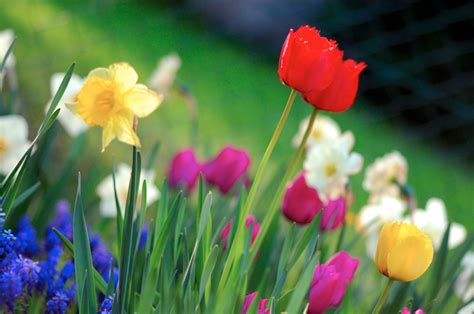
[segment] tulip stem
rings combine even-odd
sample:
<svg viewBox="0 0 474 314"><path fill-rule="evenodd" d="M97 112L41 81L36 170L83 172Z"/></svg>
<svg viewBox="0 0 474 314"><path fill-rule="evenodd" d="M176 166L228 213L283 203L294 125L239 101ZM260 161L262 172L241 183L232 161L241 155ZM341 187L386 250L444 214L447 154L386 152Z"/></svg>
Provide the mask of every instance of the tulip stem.
<svg viewBox="0 0 474 314"><path fill-rule="evenodd" d="M276 193L275 193L269 209L263 221L260 229L259 234L251 248L251 255L250 259L254 258L260 246L263 242L265 236L276 214L280 204L281 198L285 189L287 183L290 179L294 172L297 165L302 157L305 150L307 141L312 130L317 116L318 110L314 108L309 121L308 125L306 129L302 140L296 152L290 162L289 166L287 168L282 180L281 180Z"/></svg>
<svg viewBox="0 0 474 314"><path fill-rule="evenodd" d="M275 129L271 139L258 166L255 178L252 184L246 201L244 206L244 210L239 219L237 226L235 237L237 239L242 235L245 229L245 219L252 206L258 189L261 183L264 171L273 152L274 148L280 137L282 131L292 107L296 97L297 93L296 89L292 89L289 96L286 104L279 121ZM219 290L227 279L234 259L242 253L240 252L235 252L238 248L234 245L235 241L231 244L227 263L225 265L219 285Z"/></svg>
<svg viewBox="0 0 474 314"><path fill-rule="evenodd" d="M392 286L394 281L393 280L389 278L387 284L383 293L379 299L373 311L372 310L372 314L379 314L388 296L390 290Z"/></svg>

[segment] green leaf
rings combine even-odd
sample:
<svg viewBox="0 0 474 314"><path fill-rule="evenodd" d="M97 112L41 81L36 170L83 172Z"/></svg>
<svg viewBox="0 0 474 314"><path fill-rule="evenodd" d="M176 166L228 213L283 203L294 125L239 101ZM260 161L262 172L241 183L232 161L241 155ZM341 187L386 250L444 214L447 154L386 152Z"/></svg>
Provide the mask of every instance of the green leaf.
<svg viewBox="0 0 474 314"><path fill-rule="evenodd" d="M318 254L314 254L299 280L292 295L287 308L287 313L300 313L303 306L302 306L307 294L308 294L316 264L318 260Z"/></svg>
<svg viewBox="0 0 474 314"><path fill-rule="evenodd" d="M424 301L428 303L427 309L432 307L436 302L435 298L437 294L440 289L443 277L443 274L448 252L448 245L451 226L451 223L449 223L444 234L440 247L436 255L431 276L431 280L429 293L427 295L427 299Z"/></svg>
<svg viewBox="0 0 474 314"><path fill-rule="evenodd" d="M105 294L106 297L113 295L115 288L114 268L114 264L112 260L110 267L109 278L109 280L107 286L107 288Z"/></svg>
<svg viewBox="0 0 474 314"><path fill-rule="evenodd" d="M277 271L277 278L281 278L280 277L284 269L286 268L290 253L291 249L292 249L295 237L296 229L296 225L297 224L293 223L292 224L287 235L286 236L280 256L280 258Z"/></svg>
<svg viewBox="0 0 474 314"><path fill-rule="evenodd" d="M118 255L121 256L120 249L121 249L121 245L123 226L123 222L122 211L121 209L117 191L116 180L116 165L115 158L113 158L112 163L112 176L113 182L114 196L116 208L116 221L117 239Z"/></svg>
<svg viewBox="0 0 474 314"><path fill-rule="evenodd" d="M201 302L204 293L210 293L210 289L206 288L209 286L209 288L210 288L210 279L216 264L217 259L219 251L219 247L217 245L212 248L212 249L209 254L204 265L204 270L202 274L201 279L199 283L199 293L197 305L198 307ZM196 306L196 313L198 309Z"/></svg>
<svg viewBox="0 0 474 314"><path fill-rule="evenodd" d="M96 287L101 293L105 294L107 290L107 284L103 278L98 271L94 268L93 272L95 281ZM55 228L53 228L53 230L56 234L59 237L70 253L72 255L74 255L74 245L59 231Z"/></svg>
<svg viewBox="0 0 474 314"><path fill-rule="evenodd" d="M95 289L95 285L93 280L87 280L87 274L92 274L94 269L92 263L92 258L90 248L90 244L81 200L81 177L79 172L78 179L78 185L74 211L73 216L73 228L75 273L78 295L79 312L89 314L96 313L97 307Z"/></svg>
<svg viewBox="0 0 474 314"><path fill-rule="evenodd" d="M25 214L26 207L22 211L21 207L38 189L41 184L39 183L41 182L36 182L36 183L16 197L9 211L8 220L4 223L8 226L14 226L16 222L21 216Z"/></svg>

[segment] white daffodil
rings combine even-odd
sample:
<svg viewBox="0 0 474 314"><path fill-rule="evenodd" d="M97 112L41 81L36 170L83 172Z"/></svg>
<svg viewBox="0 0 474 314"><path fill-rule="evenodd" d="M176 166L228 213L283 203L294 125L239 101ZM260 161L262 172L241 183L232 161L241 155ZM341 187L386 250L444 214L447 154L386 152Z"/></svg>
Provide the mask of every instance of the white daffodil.
<svg viewBox="0 0 474 314"><path fill-rule="evenodd" d="M3 60L8 50L14 39L14 34L13 30L9 29L4 29L6 30L0 31L0 63L4 61ZM5 65L8 68L14 67L16 62L15 57L12 52L10 54Z"/></svg>
<svg viewBox="0 0 474 314"><path fill-rule="evenodd" d="M408 167L406 160L398 151L394 151L376 159L374 163L368 166L365 173L365 177L363 183L363 188L367 191L372 194L372 198L383 195L398 196L400 191L399 187L397 183L406 184Z"/></svg>
<svg viewBox="0 0 474 314"><path fill-rule="evenodd" d="M454 285L454 290L456 294L460 297L463 302L466 302L470 300L474 297L474 252L471 251L466 253L461 262L461 271Z"/></svg>
<svg viewBox="0 0 474 314"><path fill-rule="evenodd" d="M148 86L158 92L162 94L167 95L175 80L177 72L181 66L181 60L178 54L172 53L167 55L160 59L156 68L152 74L149 80Z"/></svg>
<svg viewBox="0 0 474 314"><path fill-rule="evenodd" d="M89 128L89 127L82 119L67 108L67 104L74 103L76 94L80 91L83 85L84 81L80 76L73 74L63 95L57 106L60 110L58 118L59 121L65 130L71 137L75 137ZM51 97L53 97L59 88L64 77L65 73L56 73L52 75L50 82ZM51 101L47 105L45 111L50 107Z"/></svg>
<svg viewBox="0 0 474 314"><path fill-rule="evenodd" d="M474 313L474 301L472 301L460 309L457 313L458 314L470 314Z"/></svg>
<svg viewBox="0 0 474 314"><path fill-rule="evenodd" d="M403 215L407 208L406 202L398 198L389 196L382 196L377 203L368 204L361 209L358 215L356 223L358 229L365 233L370 234L375 232L377 234L384 223L392 222L394 221L403 219Z"/></svg>
<svg viewBox="0 0 474 314"><path fill-rule="evenodd" d="M344 193L346 183L348 182L348 176L356 174L361 170L363 159L361 155L357 153L352 153L351 150L354 144L354 138L352 132L345 132L342 136L332 141L329 141L309 148L304 164L305 176L306 183L310 186L317 189L322 197L336 198L340 196Z"/></svg>
<svg viewBox="0 0 474 314"><path fill-rule="evenodd" d="M111 175L103 180L98 186L96 191L100 198L100 210L102 215L106 217L116 217L116 209L113 182L113 176ZM128 192L130 176L132 170L130 166L122 163L118 165L115 175L116 183L116 188L120 206L123 214L125 210L127 196ZM150 170L142 170L141 174L141 178L147 182L147 196L146 203L148 206L160 198L160 192L154 183L155 175L154 171ZM142 191L141 190L142 184L140 183L137 200L138 208L140 207Z"/></svg>
<svg viewBox="0 0 474 314"><path fill-rule="evenodd" d="M7 115L5 116L0 116L0 174L6 176L15 166L29 147L31 143L28 139L28 125L25 119L19 115Z"/></svg>
<svg viewBox="0 0 474 314"><path fill-rule="evenodd" d="M435 250L441 245L442 239L448 225L448 221L445 204L441 199L436 198L432 198L428 200L425 210L421 209L416 209L413 214L413 221L415 225L432 239ZM463 242L466 236L466 230L463 225L456 223L452 223L451 226L450 235L448 241L448 247L452 248Z"/></svg>
<svg viewBox="0 0 474 314"><path fill-rule="evenodd" d="M309 147L328 141L336 140L341 134L341 130L336 122L330 118L325 116L317 116L316 120L310 133L307 142L306 146ZM300 145L309 122L309 116L301 121L298 132L293 138L292 143L294 147L298 147Z"/></svg>

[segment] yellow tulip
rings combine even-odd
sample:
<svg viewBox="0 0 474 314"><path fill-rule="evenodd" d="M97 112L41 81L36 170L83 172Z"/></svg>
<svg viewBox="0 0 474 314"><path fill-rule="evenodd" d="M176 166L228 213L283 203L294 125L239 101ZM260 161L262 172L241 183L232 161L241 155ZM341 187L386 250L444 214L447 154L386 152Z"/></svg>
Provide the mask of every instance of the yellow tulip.
<svg viewBox="0 0 474 314"><path fill-rule="evenodd" d="M392 222L384 225L380 233L376 253L376 264L378 271L391 279L408 282L416 279L422 275L428 268L432 262L433 254L433 247L431 239L420 231L415 225L401 222Z"/></svg>
<svg viewBox="0 0 474 314"><path fill-rule="evenodd" d="M103 128L102 142L102 152L109 145L112 140L116 138L120 141L130 145L140 147L140 141L134 129L134 121L135 117L140 118L147 116L155 110L161 102L163 97L141 84L137 84L138 76L135 70L128 63L116 63L107 68L98 68L91 71L81 89L75 98L76 102L70 106L88 125L95 126L99 126Z"/></svg>

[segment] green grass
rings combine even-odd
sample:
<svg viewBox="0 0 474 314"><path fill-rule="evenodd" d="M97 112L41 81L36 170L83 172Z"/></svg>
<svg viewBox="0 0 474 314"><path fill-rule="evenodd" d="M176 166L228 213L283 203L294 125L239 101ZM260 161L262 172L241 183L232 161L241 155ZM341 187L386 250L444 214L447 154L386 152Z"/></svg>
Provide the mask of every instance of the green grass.
<svg viewBox="0 0 474 314"><path fill-rule="evenodd" d="M184 62L178 76L180 81L190 86L199 103L199 154L202 159L209 157L226 143L248 148L254 161L252 169L254 173L289 93L288 89L280 84L276 71L276 61L263 60L255 51L243 50L237 45L211 33L205 28L174 11L128 4L113 6L85 4L69 1L60 2L24 0L0 2L0 28L13 28L18 38L14 52L17 58L17 67L21 89L22 111L35 129L40 120L36 116L43 113L45 104L49 98L49 78L52 73L65 70L72 61L77 61L77 73L84 76L90 69L117 61L127 61L136 68L144 82L153 69L159 57L174 50L179 54ZM462 166L440 158L438 148L416 142L396 123L367 123L370 109L360 98L357 104L346 113L330 116L340 123L342 130L352 130L356 138L355 150L363 154L366 166L380 155L396 149L406 156L410 166L409 183L415 187L419 204L423 206L428 198L435 196L445 200L451 219L464 223L471 230L474 226L472 212L474 204L474 178ZM139 132L146 150L158 138L162 143L158 166L162 173L165 163L177 149L190 145L189 138L190 129L183 100L176 97L164 103L158 111L141 123ZM311 112L311 108L298 98L272 159L273 170L289 158L293 151L291 141L300 120ZM96 159L99 155L107 165L104 172L110 169L111 154L123 155L128 149L114 143L104 154L100 155L100 130L93 130L89 136L88 154ZM368 196L360 188L363 176L359 174L353 179L356 200L355 209L363 205ZM85 187L88 173L83 172Z"/></svg>

